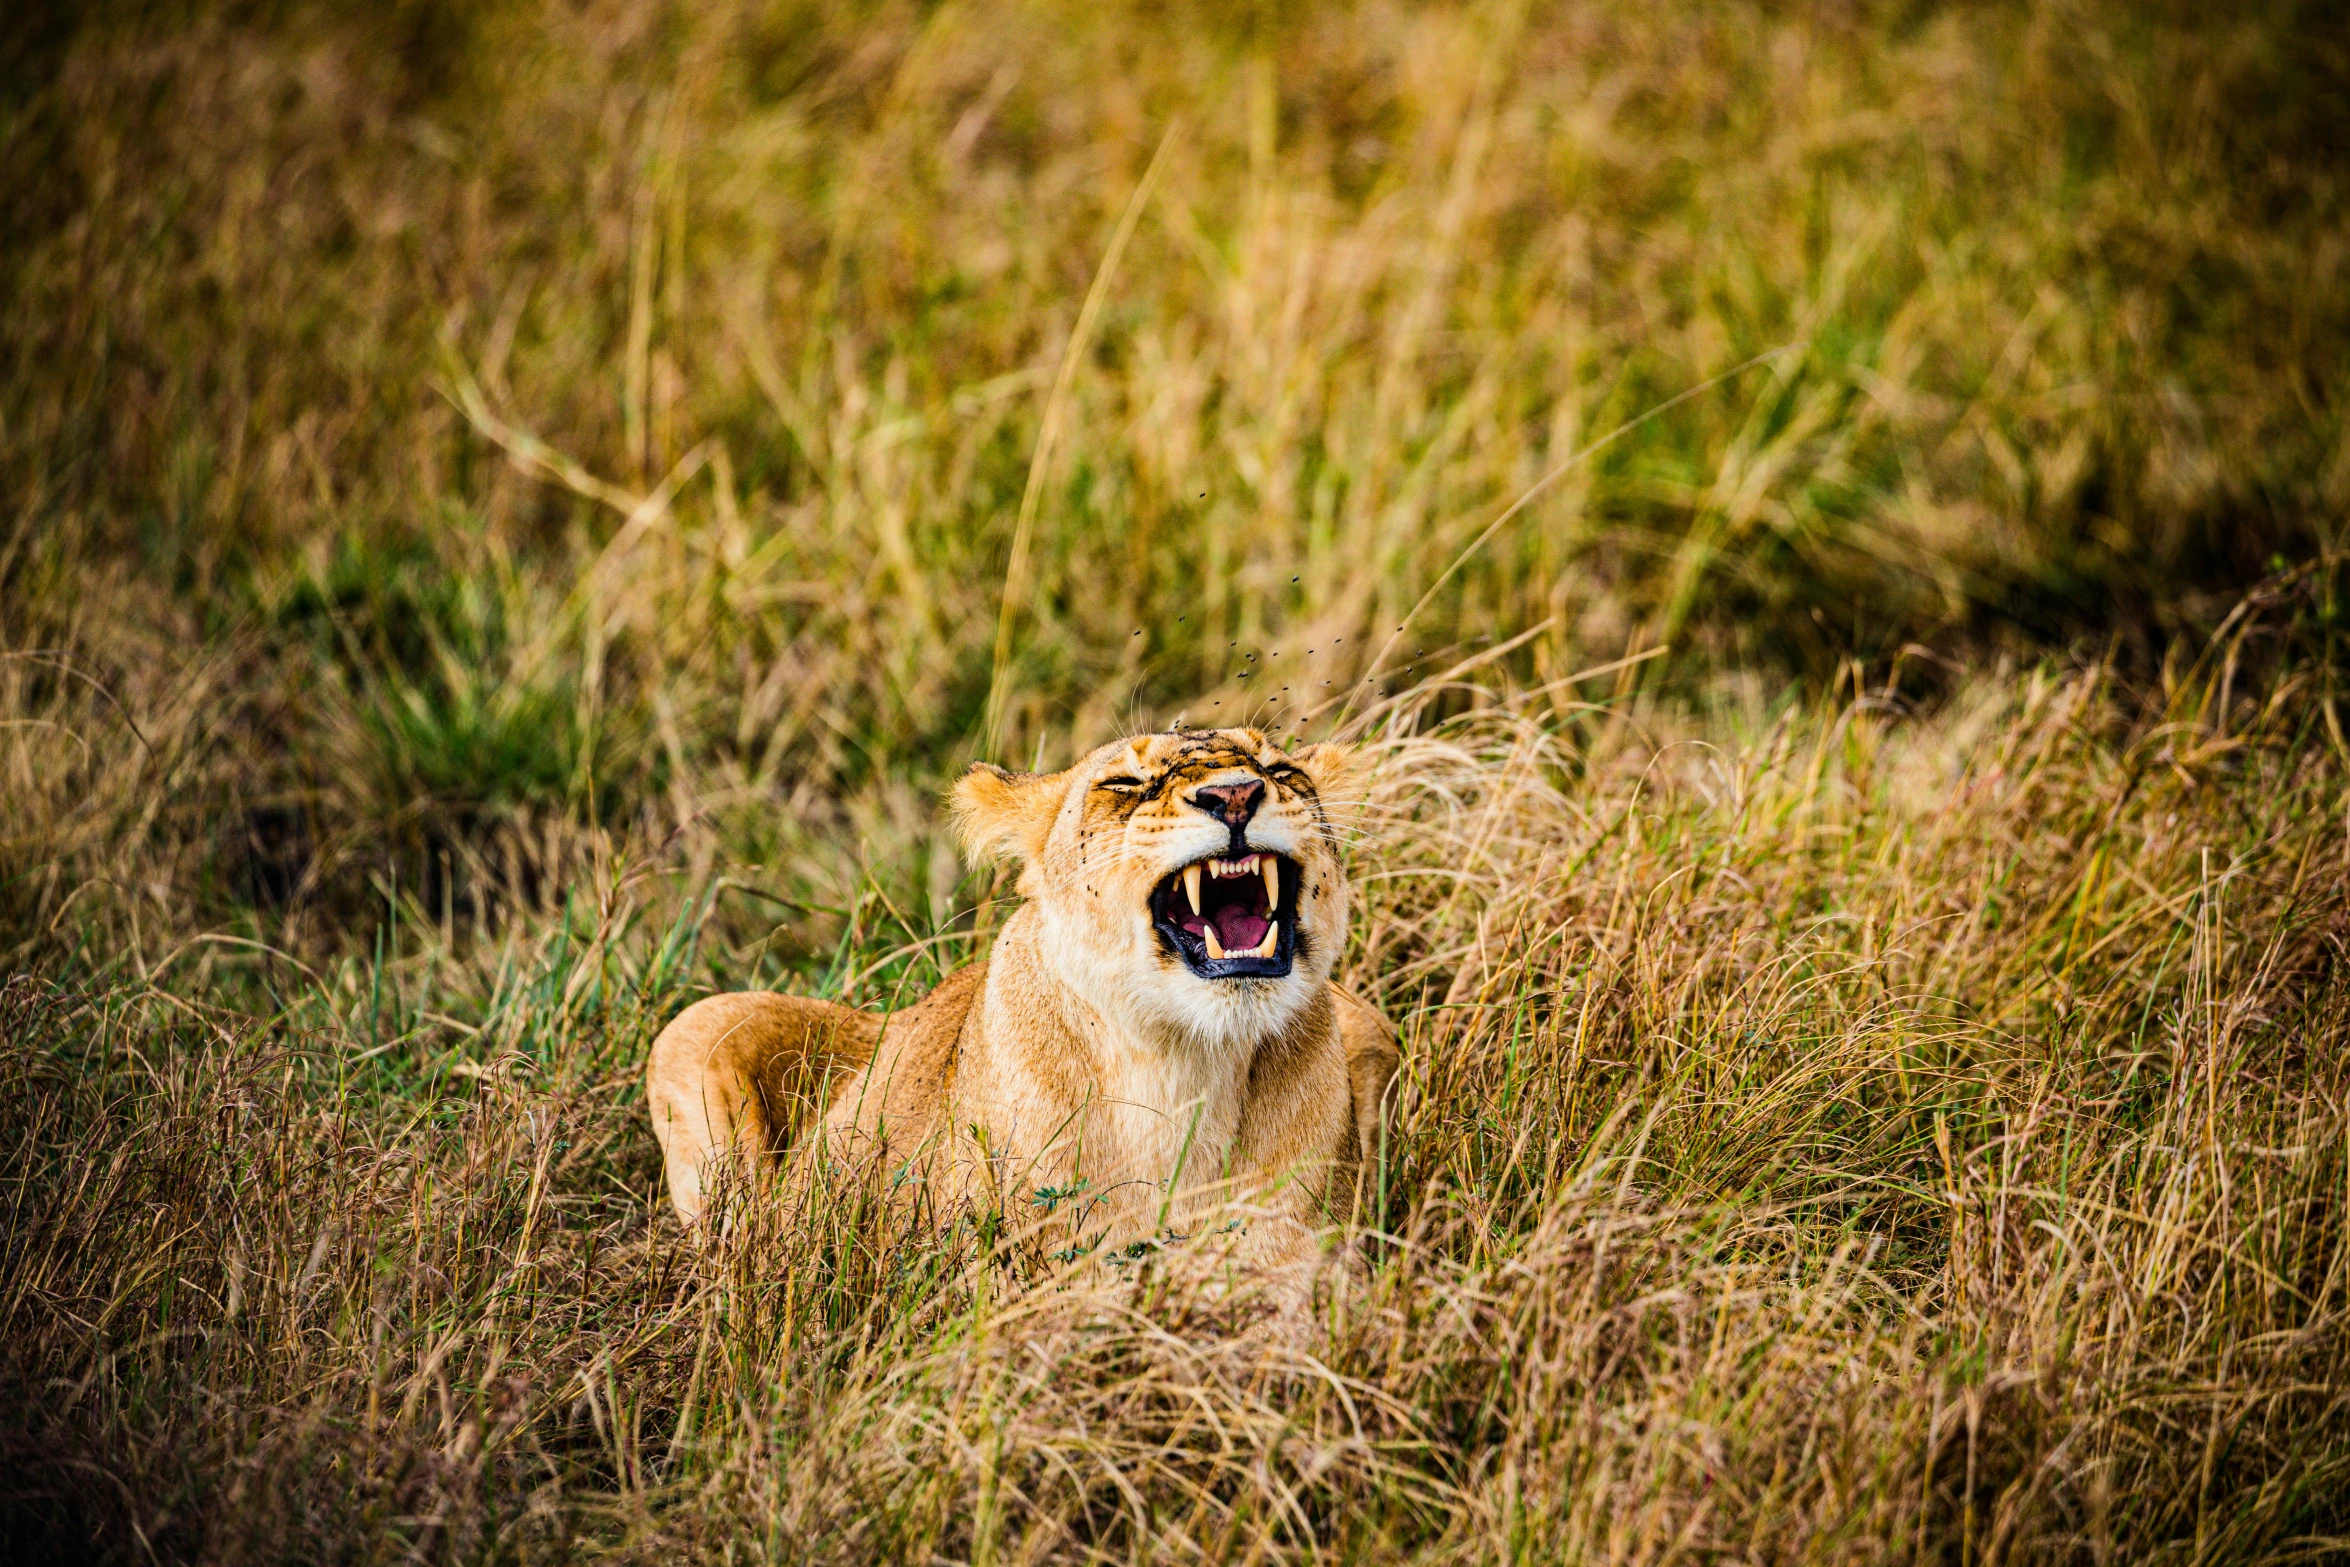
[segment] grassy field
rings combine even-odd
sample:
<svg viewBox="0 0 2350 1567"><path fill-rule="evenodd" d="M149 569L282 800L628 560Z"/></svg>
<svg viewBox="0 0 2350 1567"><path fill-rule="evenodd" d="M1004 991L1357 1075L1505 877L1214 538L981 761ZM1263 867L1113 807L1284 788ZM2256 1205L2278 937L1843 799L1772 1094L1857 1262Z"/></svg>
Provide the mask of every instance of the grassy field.
<svg viewBox="0 0 2350 1567"><path fill-rule="evenodd" d="M0 57L0 1536L18 1559L178 1561L2299 1561L2350 1555L2350 431L2350 34L2321 5L1001 6L403 0L377 9L193 2L41 11ZM1406 1084L1365 1235L1368 1277L1293 1341L1176 1263L1051 1264L1080 1235L1046 1197L993 1249L842 1210L763 1209L706 1252L668 1219L634 1074L657 1027L696 994L765 984L887 1007L978 951L1008 892L946 842L938 792L971 758L1055 762L1134 725L1238 719L1360 742L1372 767L1353 860L1364 903L1343 973L1400 1022Z"/></svg>

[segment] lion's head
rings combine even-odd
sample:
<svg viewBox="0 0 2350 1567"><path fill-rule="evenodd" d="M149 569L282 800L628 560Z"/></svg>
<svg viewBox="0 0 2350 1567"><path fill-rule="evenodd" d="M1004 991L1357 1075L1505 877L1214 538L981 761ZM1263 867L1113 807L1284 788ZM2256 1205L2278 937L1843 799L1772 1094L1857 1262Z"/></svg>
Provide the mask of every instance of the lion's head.
<svg viewBox="0 0 2350 1567"><path fill-rule="evenodd" d="M1097 1009L1154 1033L1176 1032L1203 1046L1251 1044L1286 1025L1317 996L1343 944L1349 903L1332 805L1345 786L1346 752L1329 744L1286 754L1254 729L1150 733L1102 746L1062 773L1020 775L977 763L953 789L953 807L967 848L982 857L1014 855L1024 862L1017 889L1036 911L1043 951L1053 958L1058 975Z"/></svg>

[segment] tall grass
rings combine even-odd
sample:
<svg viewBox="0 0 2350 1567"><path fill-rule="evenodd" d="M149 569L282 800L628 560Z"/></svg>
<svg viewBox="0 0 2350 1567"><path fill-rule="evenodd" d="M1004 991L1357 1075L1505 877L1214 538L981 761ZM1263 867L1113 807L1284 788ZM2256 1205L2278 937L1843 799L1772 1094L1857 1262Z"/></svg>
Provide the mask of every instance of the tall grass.
<svg viewBox="0 0 2350 1567"><path fill-rule="evenodd" d="M2149 709L2094 667L1968 685L1936 719L1901 718L1874 689L1774 715L1726 709L1684 737L1661 714L1601 703L1583 737L1536 691L1437 719L1424 697L1385 714L1357 866L1366 909L1346 973L1404 1021L1406 1085L1375 1195L1366 1286L1328 1294L1309 1333L1267 1335L1246 1293L1205 1289L1171 1257L1029 1270L973 1235L1061 1224L1049 1196L972 1228L898 1233L853 1200L774 1210L703 1252L666 1219L633 1081L648 1037L688 985L712 911L689 875L608 884L615 895L487 946L418 925L325 973L251 955L278 990L259 1012L208 1000L178 974L10 987L7 1293L15 1527L136 1553L217 1560L751 1556L796 1560L1016 1559L2303 1559L2341 1549L2350 1484L2345 926L2345 763L2301 662L2247 654L2318 624L2306 579ZM865 932L817 988L871 1002L969 946L967 929L926 950Z"/></svg>
<svg viewBox="0 0 2350 1567"><path fill-rule="evenodd" d="M1136 717L1286 714L1457 645L1542 628L1512 659L1530 682L1659 645L1686 677L1723 664L1820 680L1919 643L1948 658L2114 633L2140 674L2271 568L2341 542L2350 62L2322 7L1386 7L444 5L423 0L362 20L312 6L194 8L169 27L100 9L54 37L6 108L5 530L0 559L15 647L70 647L108 679L131 678L140 637L234 647L253 793L300 803L285 853L394 852L418 878L514 807L601 818L664 810L680 765L762 820L958 766L978 744L992 688L1005 754L1062 754ZM1597 453L1444 577L1488 521L1566 453L1734 364L1790 347ZM1380 672L1369 657L1436 585Z"/></svg>
<svg viewBox="0 0 2350 1567"><path fill-rule="evenodd" d="M769 1558L797 1560L2308 1560L2350 1541L2344 738L2345 47L2322 7L1481 7L417 4L356 18L304 5L89 11L25 33L0 60L0 974L0 1530L21 1557L223 1561ZM1344 972L1402 1024L1406 1082L1362 1245L1368 1278L1284 1333L1192 1243L1111 1262L1056 1198L906 1228L868 1201L746 1207L726 1244L699 1251L665 1218L634 1076L653 1031L694 994L764 983L886 1007L980 950L1009 889L961 870L936 815L940 783L980 749L1023 762L1176 716L1350 732L1375 764L1354 861L1364 907Z"/></svg>

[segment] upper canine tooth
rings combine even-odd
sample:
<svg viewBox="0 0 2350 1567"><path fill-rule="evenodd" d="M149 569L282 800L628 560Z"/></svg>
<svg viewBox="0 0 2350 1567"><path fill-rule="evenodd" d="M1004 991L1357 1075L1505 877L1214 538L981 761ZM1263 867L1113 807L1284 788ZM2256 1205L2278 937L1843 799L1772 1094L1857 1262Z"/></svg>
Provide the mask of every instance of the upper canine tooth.
<svg viewBox="0 0 2350 1567"><path fill-rule="evenodd" d="M1184 885L1192 912L1196 915L1201 912L1201 882L1202 868L1199 863L1195 862L1185 868L1183 875Z"/></svg>
<svg viewBox="0 0 2350 1567"><path fill-rule="evenodd" d="M1272 855L1258 857L1265 886L1269 914L1278 910L1280 898L1280 882L1278 862Z"/></svg>
<svg viewBox="0 0 2350 1567"><path fill-rule="evenodd" d="M1212 959L1224 959L1227 955L1221 944L1214 926L1210 925L1203 929L1208 956Z"/></svg>

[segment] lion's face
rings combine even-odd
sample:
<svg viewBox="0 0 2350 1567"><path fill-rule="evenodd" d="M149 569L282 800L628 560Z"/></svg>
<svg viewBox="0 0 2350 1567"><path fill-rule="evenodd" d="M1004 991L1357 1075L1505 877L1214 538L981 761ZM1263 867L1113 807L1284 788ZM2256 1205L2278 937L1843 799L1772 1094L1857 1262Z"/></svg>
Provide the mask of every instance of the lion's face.
<svg viewBox="0 0 2350 1567"><path fill-rule="evenodd" d="M982 852L1015 852L1027 861L1018 886L1041 920L1044 950L1091 1005L1154 1031L1174 1030L1203 1045L1253 1043L1291 1021L1325 982L1344 938L1349 898L1326 798L1340 788L1345 753L1327 745L1287 755L1252 729L1150 734L1102 746L1063 774L1017 775L978 765L957 785L953 801L968 844Z"/></svg>

